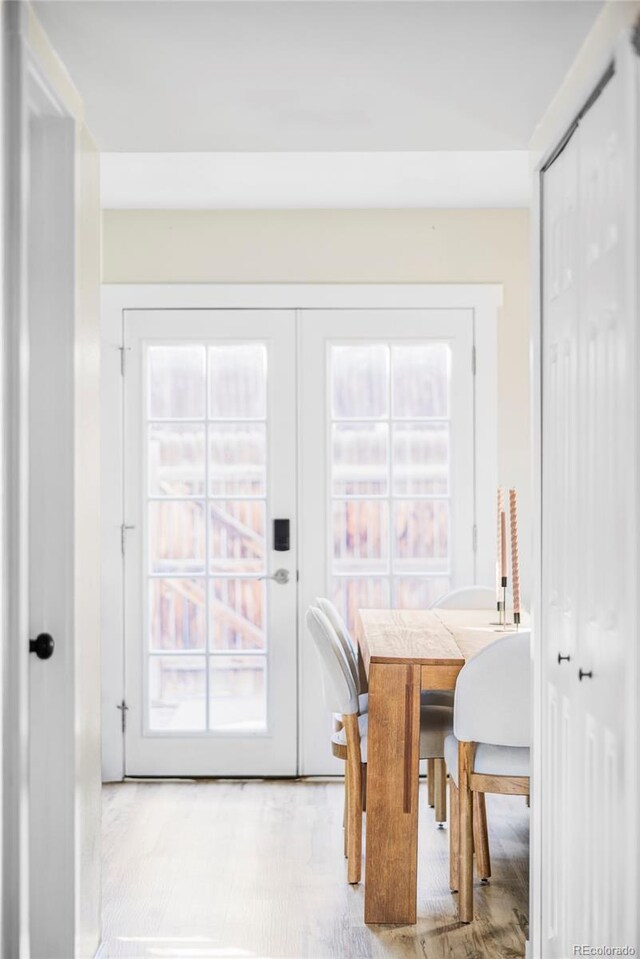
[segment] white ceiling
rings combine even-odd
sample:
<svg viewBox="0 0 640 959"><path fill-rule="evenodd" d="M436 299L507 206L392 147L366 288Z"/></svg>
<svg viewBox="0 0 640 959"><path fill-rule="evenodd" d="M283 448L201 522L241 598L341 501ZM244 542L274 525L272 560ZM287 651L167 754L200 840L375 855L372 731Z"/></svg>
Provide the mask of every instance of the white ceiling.
<svg viewBox="0 0 640 959"><path fill-rule="evenodd" d="M560 83L601 7L599 0L554 0L507 2L480 0L293 2L223 2L179 0L35 2L36 11L85 100L88 122L103 152L296 152L524 150L535 126Z"/></svg>
<svg viewBox="0 0 640 959"><path fill-rule="evenodd" d="M522 207L529 204L529 159L527 151L364 153L105 153L101 157L102 205L106 208L218 209L357 208Z"/></svg>

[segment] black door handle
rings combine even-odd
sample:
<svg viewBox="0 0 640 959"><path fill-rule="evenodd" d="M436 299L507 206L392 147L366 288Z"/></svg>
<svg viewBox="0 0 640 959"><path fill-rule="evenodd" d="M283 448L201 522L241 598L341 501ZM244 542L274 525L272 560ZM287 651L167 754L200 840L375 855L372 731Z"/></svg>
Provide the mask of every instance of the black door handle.
<svg viewBox="0 0 640 959"><path fill-rule="evenodd" d="M585 678L592 678L593 676L593 672L591 671L583 671L581 667L578 674L580 682L581 681Z"/></svg>
<svg viewBox="0 0 640 959"><path fill-rule="evenodd" d="M564 661L569 662L571 657L569 656L571 655L563 655L560 653L558 653L558 664L560 664Z"/></svg>
<svg viewBox="0 0 640 959"><path fill-rule="evenodd" d="M35 653L38 658L44 660L51 658L55 648L55 642L52 636L47 633L40 633L36 639L30 639L29 646L29 653Z"/></svg>

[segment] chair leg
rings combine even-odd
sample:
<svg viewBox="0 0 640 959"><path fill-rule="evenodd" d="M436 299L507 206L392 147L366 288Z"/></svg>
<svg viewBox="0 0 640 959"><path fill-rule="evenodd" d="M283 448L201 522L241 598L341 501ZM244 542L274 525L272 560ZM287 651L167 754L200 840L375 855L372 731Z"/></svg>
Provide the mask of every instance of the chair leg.
<svg viewBox="0 0 640 959"><path fill-rule="evenodd" d="M367 763L361 763L362 792L362 808L363 812L366 812L366 804L367 782Z"/></svg>
<svg viewBox="0 0 640 959"><path fill-rule="evenodd" d="M478 876L483 882L491 877L491 867L487 825L485 795L479 792L474 792L472 800L473 804L473 822L474 844L476 859L476 868Z"/></svg>
<svg viewBox="0 0 640 959"><path fill-rule="evenodd" d="M351 742L359 742L359 733L357 723L357 716L345 716L345 721L355 728L347 728L347 738L348 748L347 755L348 777L347 802L347 818L348 882L352 884L359 883L361 878L362 842L362 779L359 749L349 748Z"/></svg>
<svg viewBox="0 0 640 959"><path fill-rule="evenodd" d="M458 908L460 922L471 922L473 918L473 810L472 795L470 787L470 776L473 760L473 743L460 742L458 754L459 821L460 836L459 873L459 893Z"/></svg>
<svg viewBox="0 0 640 959"><path fill-rule="evenodd" d="M435 765L435 761L432 759L427 759L427 779L428 801L428 805L432 808L434 807L435 799L435 771L434 773Z"/></svg>
<svg viewBox="0 0 640 959"><path fill-rule="evenodd" d="M437 823L443 823L447 821L446 806L446 767L444 759L440 758L434 760L434 780L435 802L435 818Z"/></svg>
<svg viewBox="0 0 640 959"><path fill-rule="evenodd" d="M451 892L457 892L459 887L458 872L459 874L459 812L458 789L452 776L449 779L449 830L450 852L450 886Z"/></svg>
<svg viewBox="0 0 640 959"><path fill-rule="evenodd" d="M345 761L344 792L343 817L343 847L344 857L348 858L348 795L349 789L348 778L349 772L347 763Z"/></svg>

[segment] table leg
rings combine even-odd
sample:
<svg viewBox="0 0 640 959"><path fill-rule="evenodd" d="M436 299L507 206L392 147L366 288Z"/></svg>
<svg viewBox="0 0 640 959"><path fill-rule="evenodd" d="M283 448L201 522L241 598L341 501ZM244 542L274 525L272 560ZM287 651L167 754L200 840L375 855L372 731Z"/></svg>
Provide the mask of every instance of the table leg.
<svg viewBox="0 0 640 959"><path fill-rule="evenodd" d="M363 658L360 645L358 644L357 650L358 654L357 658L358 660L358 670L361 690L365 693L368 689L368 680L366 668Z"/></svg>
<svg viewBox="0 0 640 959"><path fill-rule="evenodd" d="M369 696L365 900L365 922L407 924L416 923L420 701L420 666L371 663L369 674Z"/></svg>

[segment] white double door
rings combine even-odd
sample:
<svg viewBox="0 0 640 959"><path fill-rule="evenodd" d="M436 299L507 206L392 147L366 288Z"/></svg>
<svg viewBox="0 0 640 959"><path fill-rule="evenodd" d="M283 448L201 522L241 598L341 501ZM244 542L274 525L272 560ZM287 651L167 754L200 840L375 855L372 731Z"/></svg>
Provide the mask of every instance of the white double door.
<svg viewBox="0 0 640 959"><path fill-rule="evenodd" d="M631 217L637 215L631 202L632 155L624 81L617 70L582 119L561 153L544 174L542 429L542 618L541 622L542 732L540 792L542 800L542 921L540 955L565 959L578 943L637 949L637 864L634 849L634 824L637 818L637 531L632 517L637 516L637 316L632 308Z"/></svg>
<svg viewBox="0 0 640 959"><path fill-rule="evenodd" d="M309 653L303 618L305 604L316 595L331 595L352 627L358 606L425 606L453 585L474 580L473 311L431 310L138 310L125 313L125 514L122 521L125 589L125 762L127 775L291 775L326 771L330 725L319 696L318 664ZM299 729L309 745L303 762L300 756Z"/></svg>

